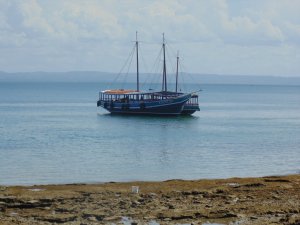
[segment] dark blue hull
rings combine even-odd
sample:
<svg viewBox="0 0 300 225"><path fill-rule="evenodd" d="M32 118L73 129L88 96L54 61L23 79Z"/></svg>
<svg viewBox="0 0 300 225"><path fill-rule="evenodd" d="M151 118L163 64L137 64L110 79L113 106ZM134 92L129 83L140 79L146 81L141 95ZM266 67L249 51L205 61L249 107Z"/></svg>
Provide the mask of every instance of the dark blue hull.
<svg viewBox="0 0 300 225"><path fill-rule="evenodd" d="M123 103L110 101L97 101L97 105L102 107L111 113L116 114L128 114L151 115L180 115L183 109L185 103L191 98L191 94L179 96L178 97L169 99L164 99L156 101L131 101L127 103Z"/></svg>
<svg viewBox="0 0 300 225"><path fill-rule="evenodd" d="M198 105L188 105L186 102L185 104L181 113L181 114L186 115L190 115L196 112L196 111L200 111L200 109Z"/></svg>

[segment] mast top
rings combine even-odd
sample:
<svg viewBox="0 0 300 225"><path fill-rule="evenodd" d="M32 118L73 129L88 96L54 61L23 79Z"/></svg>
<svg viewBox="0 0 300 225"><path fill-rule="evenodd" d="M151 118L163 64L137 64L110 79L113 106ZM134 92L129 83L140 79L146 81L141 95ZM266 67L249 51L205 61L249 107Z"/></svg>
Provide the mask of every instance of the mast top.
<svg viewBox="0 0 300 225"><path fill-rule="evenodd" d="M138 32L136 30L136 42L138 42Z"/></svg>
<svg viewBox="0 0 300 225"><path fill-rule="evenodd" d="M165 44L165 40L164 33L162 33L163 37L163 44Z"/></svg>

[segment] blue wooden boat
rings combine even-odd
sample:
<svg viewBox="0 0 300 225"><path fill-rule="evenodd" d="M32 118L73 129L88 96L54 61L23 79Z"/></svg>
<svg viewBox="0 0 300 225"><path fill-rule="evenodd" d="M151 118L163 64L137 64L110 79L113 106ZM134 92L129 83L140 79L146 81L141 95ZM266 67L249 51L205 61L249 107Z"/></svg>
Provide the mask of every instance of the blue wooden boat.
<svg viewBox="0 0 300 225"><path fill-rule="evenodd" d="M183 109L184 104L191 98L191 94L186 94L176 95L170 94L166 92L138 92L131 90L106 90L99 93L99 99L96 105L102 107L111 113L126 114L154 115L180 115Z"/></svg>
<svg viewBox="0 0 300 225"><path fill-rule="evenodd" d="M178 68L178 60L177 64L176 92L167 91L166 59L165 58L165 41L163 35L163 74L162 91L144 92L139 90L139 67L138 42L136 37L136 44L135 42L137 68L136 69L137 78L136 85L136 90L123 90L125 89L107 90L101 91L99 94L99 99L97 102L97 107L102 107L111 113L116 114L124 114L147 115L174 115L191 114L198 110L199 110L198 101L198 95L195 93L183 93L177 92Z"/></svg>

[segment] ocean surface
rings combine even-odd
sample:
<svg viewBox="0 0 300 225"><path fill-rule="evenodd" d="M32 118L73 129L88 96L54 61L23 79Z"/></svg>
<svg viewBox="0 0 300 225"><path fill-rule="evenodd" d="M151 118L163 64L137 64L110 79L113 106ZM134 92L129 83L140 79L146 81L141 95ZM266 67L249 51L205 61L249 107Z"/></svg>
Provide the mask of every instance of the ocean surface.
<svg viewBox="0 0 300 225"><path fill-rule="evenodd" d="M102 83L10 83L0 82L0 185L65 183L149 180L188 179L241 177L291 174L300 172L300 86L236 85L189 85L187 89L194 90L203 89L200 93L200 111L191 116L179 117L140 117L111 115L96 106L98 91L106 87Z"/></svg>

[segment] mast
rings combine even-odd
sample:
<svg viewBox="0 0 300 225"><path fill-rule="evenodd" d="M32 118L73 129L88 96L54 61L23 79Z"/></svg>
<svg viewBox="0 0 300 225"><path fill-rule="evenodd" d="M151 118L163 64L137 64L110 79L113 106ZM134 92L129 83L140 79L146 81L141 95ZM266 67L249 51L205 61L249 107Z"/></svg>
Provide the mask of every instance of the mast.
<svg viewBox="0 0 300 225"><path fill-rule="evenodd" d="M179 51L177 51L177 58L176 73L176 88L175 92L177 93L178 87L178 71L179 57Z"/></svg>
<svg viewBox="0 0 300 225"><path fill-rule="evenodd" d="M166 64L165 49L165 43L164 32L163 34L163 54L164 58L163 63L163 80L162 87L162 91L167 91L167 83L166 68Z"/></svg>
<svg viewBox="0 0 300 225"><path fill-rule="evenodd" d="M137 92L139 92L139 62L138 57L139 59L138 54L138 43L137 34L137 30L136 32L136 55L137 69Z"/></svg>

